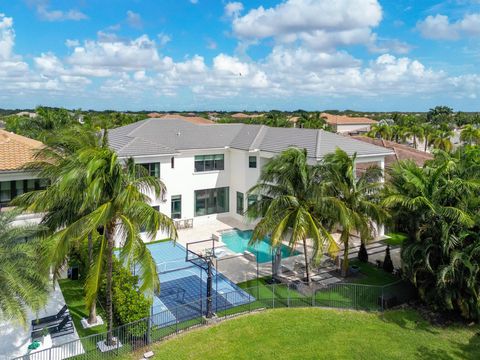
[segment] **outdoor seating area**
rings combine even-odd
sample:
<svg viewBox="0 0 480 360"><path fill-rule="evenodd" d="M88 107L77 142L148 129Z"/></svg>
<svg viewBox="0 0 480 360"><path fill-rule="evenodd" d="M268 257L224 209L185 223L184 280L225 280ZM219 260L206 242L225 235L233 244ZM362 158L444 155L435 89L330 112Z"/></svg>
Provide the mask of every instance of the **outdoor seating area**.
<svg viewBox="0 0 480 360"><path fill-rule="evenodd" d="M193 228L193 218L189 219L182 219L174 220L175 227L178 229L184 229Z"/></svg>

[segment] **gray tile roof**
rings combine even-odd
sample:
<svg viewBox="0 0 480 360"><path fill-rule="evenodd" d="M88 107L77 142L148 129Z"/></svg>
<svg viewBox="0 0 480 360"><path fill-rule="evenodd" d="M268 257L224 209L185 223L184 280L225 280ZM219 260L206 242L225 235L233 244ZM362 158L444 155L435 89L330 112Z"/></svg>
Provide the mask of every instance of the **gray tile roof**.
<svg viewBox="0 0 480 360"><path fill-rule="evenodd" d="M326 131L313 129L279 128L274 128L262 125L230 124L199 125L176 119L148 119L109 131L109 145L122 157L149 155L173 154L183 150L198 149L212 149L229 147L244 150L259 150L269 152L278 153L291 146L307 149L308 157L318 159L340 147L350 155L356 152L359 156L389 154L390 150Z"/></svg>

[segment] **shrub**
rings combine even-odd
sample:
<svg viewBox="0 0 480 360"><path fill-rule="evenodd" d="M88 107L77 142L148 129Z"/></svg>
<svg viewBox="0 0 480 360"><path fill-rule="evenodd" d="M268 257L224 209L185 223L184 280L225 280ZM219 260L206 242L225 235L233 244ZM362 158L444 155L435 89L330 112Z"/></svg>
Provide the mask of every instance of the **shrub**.
<svg viewBox="0 0 480 360"><path fill-rule="evenodd" d="M123 267L118 260L115 259L112 288L113 296L112 298L113 302L114 320L117 325L121 325L126 324L140 320L149 316L152 303L153 302L138 290L138 276L131 275L130 271ZM146 330L146 323L141 322L129 328L129 332L134 336L141 336L145 334Z"/></svg>
<svg viewBox="0 0 480 360"><path fill-rule="evenodd" d="M390 245L387 245L385 256L383 264L383 270L389 273L392 273L394 269L393 263L391 259L390 252Z"/></svg>
<svg viewBox="0 0 480 360"><path fill-rule="evenodd" d="M368 261L368 253L365 245L362 241L360 248L358 252L358 259L360 262L367 263Z"/></svg>

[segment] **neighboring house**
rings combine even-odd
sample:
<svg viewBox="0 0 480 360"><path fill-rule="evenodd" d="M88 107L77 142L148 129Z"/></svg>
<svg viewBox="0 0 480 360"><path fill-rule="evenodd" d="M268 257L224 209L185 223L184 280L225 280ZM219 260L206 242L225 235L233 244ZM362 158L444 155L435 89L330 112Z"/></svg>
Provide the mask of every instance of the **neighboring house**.
<svg viewBox="0 0 480 360"><path fill-rule="evenodd" d="M433 159L433 155L429 153L413 148L407 145L401 144L391 141L376 138L372 138L364 136L352 136L356 139L373 145L380 146L392 151L393 153L385 157L385 168L390 168L395 163L402 160L413 160L419 167L423 166L426 161Z"/></svg>
<svg viewBox="0 0 480 360"><path fill-rule="evenodd" d="M211 120L196 116L186 116L171 114L167 114L151 113L147 115L149 118L166 119L182 120L190 122L195 124L206 125L212 124L216 123L212 120Z"/></svg>
<svg viewBox="0 0 480 360"><path fill-rule="evenodd" d="M265 116L262 114L251 114L239 113L236 113L231 115L231 117L235 119L249 119L261 117Z"/></svg>
<svg viewBox="0 0 480 360"><path fill-rule="evenodd" d="M195 224L203 223L218 216L227 216L242 221L245 210L256 198L247 195L248 190L257 183L262 168L270 159L291 146L307 149L308 157L313 165L338 147L350 154L357 153L357 162L377 163L383 169L386 156L393 155L393 151L329 132L315 129L273 128L263 125L228 124L206 125L198 125L176 119L148 119L132 124L111 130L109 134L110 146L124 159L131 157L148 168L150 174L160 177L166 186L167 192L162 199L157 199L151 204L173 219L194 219Z"/></svg>
<svg viewBox="0 0 480 360"><path fill-rule="evenodd" d="M34 118L38 116L39 115L35 112L21 111L23 112L19 112L14 115L18 116L22 116L25 117Z"/></svg>
<svg viewBox="0 0 480 360"><path fill-rule="evenodd" d="M371 126L372 125L378 122L370 118L362 117L353 117L342 115L334 115L326 113L322 113L321 115L332 128L338 133L347 134L364 133L369 131Z"/></svg>
<svg viewBox="0 0 480 360"><path fill-rule="evenodd" d="M40 149L44 146L41 142L0 129L0 210L4 209L9 206L11 200L17 196L26 192L43 188L47 185L45 182L37 177L34 172L25 169L24 166L33 161L36 153Z"/></svg>

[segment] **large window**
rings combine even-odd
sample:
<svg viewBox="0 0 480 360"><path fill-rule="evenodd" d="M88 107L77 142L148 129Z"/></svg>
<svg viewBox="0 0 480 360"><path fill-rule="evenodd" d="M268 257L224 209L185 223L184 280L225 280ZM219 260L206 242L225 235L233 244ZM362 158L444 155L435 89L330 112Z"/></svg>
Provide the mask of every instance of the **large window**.
<svg viewBox="0 0 480 360"><path fill-rule="evenodd" d="M240 192L237 192L236 195L236 210L237 214L243 215L244 213L244 194Z"/></svg>
<svg viewBox="0 0 480 360"><path fill-rule="evenodd" d="M198 172L218 170L224 170L224 154L217 154L215 155L203 155L195 156L195 171Z"/></svg>
<svg viewBox="0 0 480 360"><path fill-rule="evenodd" d="M174 219L179 219L182 217L181 212L181 195L176 195L171 197L171 218Z"/></svg>
<svg viewBox="0 0 480 360"><path fill-rule="evenodd" d="M249 207L253 205L258 201L258 199L257 195L248 195L247 202L247 208L251 208Z"/></svg>
<svg viewBox="0 0 480 360"><path fill-rule="evenodd" d="M47 184L47 180L33 179L26 180L20 180L8 181L0 182L0 204L5 205L9 204L15 197L24 193L32 191L46 188Z"/></svg>
<svg viewBox="0 0 480 360"><path fill-rule="evenodd" d="M255 156L249 156L249 168L257 168L257 157Z"/></svg>
<svg viewBox="0 0 480 360"><path fill-rule="evenodd" d="M229 190L228 186L223 188L219 188L200 190L195 190L195 216L199 216L220 213L229 212Z"/></svg>
<svg viewBox="0 0 480 360"><path fill-rule="evenodd" d="M143 166L146 170L147 170L149 175L152 176L159 178L160 178L160 163L143 163L139 165Z"/></svg>

